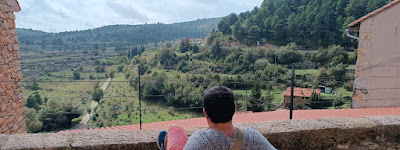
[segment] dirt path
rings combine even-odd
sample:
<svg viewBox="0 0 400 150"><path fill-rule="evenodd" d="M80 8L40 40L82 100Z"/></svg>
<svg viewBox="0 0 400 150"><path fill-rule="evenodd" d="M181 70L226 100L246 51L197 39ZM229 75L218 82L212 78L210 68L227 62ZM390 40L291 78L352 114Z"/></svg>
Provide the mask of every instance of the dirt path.
<svg viewBox="0 0 400 150"><path fill-rule="evenodd" d="M94 101L92 101L91 106L91 112L85 115L82 119L80 123L76 125L71 129L86 129L87 127L87 123L89 120L91 116L94 112L94 111L98 104L98 102ZM101 86L101 90L102 89L104 93L111 80L111 78L108 78L106 82Z"/></svg>

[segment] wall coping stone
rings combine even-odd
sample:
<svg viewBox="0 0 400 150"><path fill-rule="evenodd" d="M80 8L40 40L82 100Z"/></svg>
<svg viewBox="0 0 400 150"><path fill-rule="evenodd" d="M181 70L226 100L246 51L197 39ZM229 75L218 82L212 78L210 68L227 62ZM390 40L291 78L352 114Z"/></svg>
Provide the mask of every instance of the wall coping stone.
<svg viewBox="0 0 400 150"><path fill-rule="evenodd" d="M358 146L383 147L400 145L400 116L377 116L373 117L349 118L327 118L315 120L295 120L273 121L254 123L240 123L235 125L239 127L250 127L261 132L276 148L281 149L348 149L357 148ZM53 133L0 135L0 149L4 150L13 149L156 149L156 139L160 130L144 130L142 131L90 131L74 133ZM185 129L190 136L194 131L207 128L205 127Z"/></svg>

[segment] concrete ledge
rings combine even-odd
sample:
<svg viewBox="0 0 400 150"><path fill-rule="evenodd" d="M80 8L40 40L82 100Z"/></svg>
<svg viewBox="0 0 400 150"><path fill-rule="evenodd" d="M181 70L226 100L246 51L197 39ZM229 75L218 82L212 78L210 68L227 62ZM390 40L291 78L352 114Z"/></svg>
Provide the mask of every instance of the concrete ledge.
<svg viewBox="0 0 400 150"><path fill-rule="evenodd" d="M260 131L277 149L372 149L400 149L400 116L380 116L378 117L350 118L345 119L341 118L330 118L315 120L305 120L277 121L246 124L235 124L240 127L250 127ZM62 133L30 134L0 135L0 149L4 150L13 149L108 149L157 149L155 143L159 130L147 130L145 131L92 131L77 133ZM201 128L191 128L187 129L188 135Z"/></svg>

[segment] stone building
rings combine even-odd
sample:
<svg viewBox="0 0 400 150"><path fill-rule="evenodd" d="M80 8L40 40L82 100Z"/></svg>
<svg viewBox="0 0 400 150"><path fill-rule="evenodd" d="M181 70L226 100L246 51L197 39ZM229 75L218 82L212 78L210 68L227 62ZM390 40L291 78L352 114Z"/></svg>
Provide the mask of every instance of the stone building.
<svg viewBox="0 0 400 150"><path fill-rule="evenodd" d="M302 107L308 106L310 103L309 99L314 91L319 97L321 90L317 89L302 88L294 87L294 91L293 93L294 97L293 101L294 101L293 107L295 108L299 105ZM289 107L289 106L291 102L291 87L288 87L284 93L282 94L284 98L280 105L283 107Z"/></svg>
<svg viewBox="0 0 400 150"><path fill-rule="evenodd" d="M384 107L400 107L400 25L400 0L395 0L390 3L372 12L348 25L351 31L360 33L358 38L347 33L349 37L359 40L358 47L358 55L355 73L354 90L354 94L352 100L352 108L359 108Z"/></svg>
<svg viewBox="0 0 400 150"><path fill-rule="evenodd" d="M4 133L5 134L22 133L26 132L26 125L24 113L24 104L22 88L22 82L12 82L15 81L21 81L22 77L20 64L20 60L18 40L16 29L14 12L18 12L21 10L19 4L17 0L0 0L0 134Z"/></svg>

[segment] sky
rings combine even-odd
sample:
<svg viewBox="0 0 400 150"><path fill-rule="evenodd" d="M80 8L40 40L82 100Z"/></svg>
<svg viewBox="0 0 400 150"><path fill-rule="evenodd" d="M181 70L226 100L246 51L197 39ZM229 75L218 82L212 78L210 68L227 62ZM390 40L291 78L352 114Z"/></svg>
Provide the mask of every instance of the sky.
<svg viewBox="0 0 400 150"><path fill-rule="evenodd" d="M49 32L58 32L91 29L107 25L124 24L128 24L132 25L150 23L173 23L189 21L205 18L209 18L226 16L233 12L238 13L250 10L257 6L259 7L263 0L18 0L22 10L16 14L16 23L18 28L27 28Z"/></svg>

